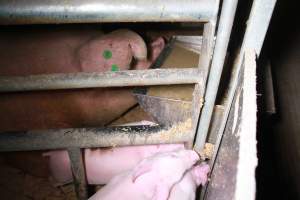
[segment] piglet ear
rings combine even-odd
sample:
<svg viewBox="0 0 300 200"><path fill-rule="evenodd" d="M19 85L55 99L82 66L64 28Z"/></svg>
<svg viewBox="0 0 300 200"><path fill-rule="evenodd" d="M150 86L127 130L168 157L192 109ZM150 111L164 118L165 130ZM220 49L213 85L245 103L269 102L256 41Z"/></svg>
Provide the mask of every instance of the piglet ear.
<svg viewBox="0 0 300 200"><path fill-rule="evenodd" d="M148 163L143 163L139 164L133 171L132 180L133 184L136 180L138 178L144 174L152 170L152 165Z"/></svg>

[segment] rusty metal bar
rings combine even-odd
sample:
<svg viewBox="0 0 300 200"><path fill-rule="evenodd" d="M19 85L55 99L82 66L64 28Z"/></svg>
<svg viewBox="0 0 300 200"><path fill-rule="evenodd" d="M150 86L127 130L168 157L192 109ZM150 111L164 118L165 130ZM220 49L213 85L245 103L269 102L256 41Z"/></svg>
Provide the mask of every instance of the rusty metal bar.
<svg viewBox="0 0 300 200"><path fill-rule="evenodd" d="M68 148L68 152L71 164L71 168L73 177L73 181L77 198L79 200L86 200L88 199L87 184L85 173L84 164L81 150L82 149L73 147L74 148Z"/></svg>
<svg viewBox="0 0 300 200"><path fill-rule="evenodd" d="M208 21L217 12L218 8L214 0L187 0L183 1L179 0L100 0L74 0L70 1L52 0L0 0L0 24L46 24L55 23L88 23L111 22L178 22L197 22Z"/></svg>
<svg viewBox="0 0 300 200"><path fill-rule="evenodd" d="M0 92L32 91L37 90L71 89L84 88L107 87L141 86L158 85L183 84L192 84L201 82L202 73L199 69L193 68L187 68L185 69L160 69L138 70L128 70L115 72L93 73L80 73L58 74L41 75L23 76L0 76Z"/></svg>
<svg viewBox="0 0 300 200"><path fill-rule="evenodd" d="M172 143L180 143L189 141L191 136L191 123L188 121L173 126L170 128L166 129L160 126L131 126L100 128L86 128L70 129L48 130L37 131L17 132L6 132L0 133L0 151L23 151L32 150L55 149L61 149L75 147L82 148L105 147L117 146L138 145Z"/></svg>

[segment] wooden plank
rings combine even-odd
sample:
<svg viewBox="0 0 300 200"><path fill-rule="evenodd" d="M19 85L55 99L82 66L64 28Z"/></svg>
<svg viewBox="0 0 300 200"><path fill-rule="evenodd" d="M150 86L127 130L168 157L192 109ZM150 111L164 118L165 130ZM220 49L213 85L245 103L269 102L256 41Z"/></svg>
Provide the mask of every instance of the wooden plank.
<svg viewBox="0 0 300 200"><path fill-rule="evenodd" d="M232 104L222 140L221 141L214 165L213 166L211 180L207 187L204 195L206 200L215 200L213 199L223 200L234 199L255 200L255 169L257 164L256 149L256 112L257 108L256 101L256 75L255 52L253 51L246 51L243 64L239 76L238 86L236 90L234 100Z"/></svg>

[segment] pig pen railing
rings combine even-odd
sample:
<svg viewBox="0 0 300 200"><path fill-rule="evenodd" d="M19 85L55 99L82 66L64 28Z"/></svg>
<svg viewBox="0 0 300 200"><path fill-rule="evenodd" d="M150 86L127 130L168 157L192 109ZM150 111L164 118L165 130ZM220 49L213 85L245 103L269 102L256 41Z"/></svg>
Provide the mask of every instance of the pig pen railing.
<svg viewBox="0 0 300 200"><path fill-rule="evenodd" d="M166 128L158 125L156 126L122 126L118 127L96 128L61 129L57 130L25 131L27 132L8 132L0 133L0 152L17 151L42 150L59 149L67 149L70 158L73 177L73 181L78 199L87 199L87 187L85 171L81 148L105 147L120 146L136 145L176 143L188 142L192 140L191 127L188 123L183 130L181 127L180 132L178 132L179 127L176 125L170 128Z"/></svg>
<svg viewBox="0 0 300 200"><path fill-rule="evenodd" d="M209 21L215 16L218 9L218 1L214 0L187 0L183 1L179 0L100 0L74 0L70 1L52 0L13 0L1 0L0 5L0 24L41 24L74 23L88 23L111 22L194 22L205 22Z"/></svg>
<svg viewBox="0 0 300 200"><path fill-rule="evenodd" d="M193 68L187 68L183 69L160 69L138 70L127 70L114 72L94 73L77 73L59 74L43 75L21 76L8 77L2 76L0 78L0 92L34 91L39 90L75 89L83 88L112 87L143 86L160 85L183 84L192 84L199 83L203 88L203 73L201 69Z"/></svg>
<svg viewBox="0 0 300 200"><path fill-rule="evenodd" d="M187 143L188 147L192 149L197 129L202 103L210 111L200 118L207 119L204 127L198 130L197 150L201 151L207 135L211 115L209 114L214 104L216 91L206 91L206 85L210 85L215 81L214 85L218 85L227 48L236 6L237 0L224 0L221 13L217 34L215 34L219 5L219 0L189 0L185 1L175 0L142 0L138 1L132 0L120 0L108 1L88 0L84 1L32 0L27 1L19 0L12 1L4 0L0 2L0 25L13 24L86 23L117 22L204 22L203 38L198 68L182 69L163 69L98 73L61 74L51 75L38 75L23 77L0 77L0 92L7 92L80 88L97 87L113 87L181 84L195 84L192 102L192 116L190 126L183 130L176 127L149 126L97 128L87 129L67 129L42 131L8 132L0 134L0 151L11 151L34 150L66 148L70 157L76 192L79 199L87 199L85 172L80 148L151 144L166 143L177 143L182 142ZM207 98L206 93L212 97ZM212 69L209 68L213 62ZM215 38L217 38L215 46Z"/></svg>

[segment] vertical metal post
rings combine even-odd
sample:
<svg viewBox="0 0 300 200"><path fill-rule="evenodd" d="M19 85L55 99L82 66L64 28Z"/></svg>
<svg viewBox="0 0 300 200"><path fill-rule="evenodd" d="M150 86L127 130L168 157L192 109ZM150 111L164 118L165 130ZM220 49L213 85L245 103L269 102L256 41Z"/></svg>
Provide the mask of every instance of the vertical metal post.
<svg viewBox="0 0 300 200"><path fill-rule="evenodd" d="M202 70L203 72L201 79L201 84L199 83L195 84L195 88L194 88L192 104L193 109L192 118L192 133L191 140L188 144L188 147L192 149L197 129L199 119L200 111L203 105L203 97L205 89L205 85L207 78L208 73L209 71L210 63L213 51L215 34L215 28L217 17L219 4L219 0L216 0L216 5L215 12L213 17L209 22L204 25L203 38L201 49L200 57L199 61L198 68Z"/></svg>
<svg viewBox="0 0 300 200"><path fill-rule="evenodd" d="M251 10L249 18L247 21L247 26L244 37L242 45L240 52L235 61L233 68L234 74L233 74L229 84L229 88L227 96L227 99L224 111L223 119L222 119L218 133L217 141L216 141L214 154L210 162L211 169L213 169L218 152L219 147L222 140L223 135L227 122L228 117L230 112L232 103L235 96L236 89L238 84L239 77L239 73L242 66L243 56L246 49L254 49L258 57L259 56L264 40L270 21L276 2L276 0L254 0ZM200 200L204 199L207 191L206 187L201 194Z"/></svg>
<svg viewBox="0 0 300 200"><path fill-rule="evenodd" d="M224 0L223 3L222 8L219 25L218 27L216 43L210 71L207 84L206 92L204 100L204 105L201 114L198 128L196 138L195 146L195 150L199 152L203 149L207 135L214 106L219 84L223 68L223 66L226 54L232 27L238 0Z"/></svg>
<svg viewBox="0 0 300 200"><path fill-rule="evenodd" d="M203 39L201 52L198 67L201 68L203 71L203 77L205 82L206 82L208 73L209 73L211 60L212 57L214 44L215 34L216 23L217 17L214 18L214 19L204 25Z"/></svg>
<svg viewBox="0 0 300 200"><path fill-rule="evenodd" d="M200 112L203 105L203 97L205 90L205 85L207 77L207 75L209 71L210 62L213 49L214 37L215 26L214 23L209 22L204 25L204 29L203 38L199 63L198 67L202 69L203 71L203 76L201 77L202 81L201 80L202 84L197 83L195 86L193 93L192 106L193 110L192 117L192 131L192 139L190 143L188 145L190 149L193 146L195 134L196 134L198 123Z"/></svg>
<svg viewBox="0 0 300 200"><path fill-rule="evenodd" d="M73 181L77 198L79 200L86 200L88 197L87 190L87 186L86 182L84 165L82 155L81 149L79 148L73 147L75 148L68 148L68 153L70 158L71 164L71 168L73 176Z"/></svg>
<svg viewBox="0 0 300 200"><path fill-rule="evenodd" d="M236 89L238 84L239 72L242 66L243 56L246 49L252 49L256 52L257 56L259 56L263 43L269 24L276 2L276 0L255 0L253 3L247 25L241 49L239 54L236 59L234 63L233 70L234 72L230 81L229 86L225 108L223 118L220 127L216 144L216 150L221 142L222 137L227 121L230 110L235 94ZM211 163L213 163L217 153L215 150Z"/></svg>

